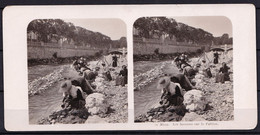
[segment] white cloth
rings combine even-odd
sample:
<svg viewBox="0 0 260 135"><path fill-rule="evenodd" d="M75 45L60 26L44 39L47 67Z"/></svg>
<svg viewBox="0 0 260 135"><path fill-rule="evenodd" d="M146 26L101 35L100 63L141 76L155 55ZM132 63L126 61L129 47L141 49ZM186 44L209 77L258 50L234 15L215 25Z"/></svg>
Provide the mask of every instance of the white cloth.
<svg viewBox="0 0 260 135"><path fill-rule="evenodd" d="M191 90L187 92L184 95L184 99L183 103L186 107L186 109L190 112L203 111L206 107L207 102L205 97L202 91L198 90Z"/></svg>

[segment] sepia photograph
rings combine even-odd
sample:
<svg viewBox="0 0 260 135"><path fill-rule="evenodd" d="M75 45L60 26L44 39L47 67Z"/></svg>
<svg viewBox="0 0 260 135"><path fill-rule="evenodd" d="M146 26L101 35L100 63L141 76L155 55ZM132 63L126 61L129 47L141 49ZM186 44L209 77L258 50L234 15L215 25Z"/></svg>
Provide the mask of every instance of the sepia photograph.
<svg viewBox="0 0 260 135"><path fill-rule="evenodd" d="M137 19L133 26L133 46L134 68L134 106L135 122L165 122L188 121L230 121L234 120L233 69L233 50L232 23L227 17L221 16L186 16L184 17L142 17Z"/></svg>
<svg viewBox="0 0 260 135"><path fill-rule="evenodd" d="M28 75L29 116L29 124L77 124L100 123L123 123L127 122L128 116L127 90L128 74L126 30L126 26L124 22L119 19L35 19L28 24L27 31Z"/></svg>
<svg viewBox="0 0 260 135"><path fill-rule="evenodd" d="M3 27L4 115L5 129L9 131L126 131L153 131L190 130L227 130L254 129L257 124L257 77L255 19L255 6L248 4L203 4L183 5L179 4L149 5L95 5L53 6L8 6L3 11Z"/></svg>

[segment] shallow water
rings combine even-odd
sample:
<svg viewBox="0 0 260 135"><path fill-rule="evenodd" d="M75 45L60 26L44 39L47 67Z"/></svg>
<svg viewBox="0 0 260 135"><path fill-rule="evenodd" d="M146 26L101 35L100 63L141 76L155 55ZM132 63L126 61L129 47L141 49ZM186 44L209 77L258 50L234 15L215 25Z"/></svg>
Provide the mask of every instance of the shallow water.
<svg viewBox="0 0 260 135"><path fill-rule="evenodd" d="M61 104L62 98L62 94L60 93L58 93L59 86L57 83L56 86L51 89L47 90L43 93L29 97L29 118L30 124L37 124L38 120L39 120L44 117L46 117L52 113L52 112L61 108L60 106Z"/></svg>
<svg viewBox="0 0 260 135"><path fill-rule="evenodd" d="M138 115L142 114L146 113L149 109L153 107L157 104L158 104L160 100L161 92L160 90L156 89L158 79L157 79L150 84L152 85L147 85L144 89L137 91L134 92L134 109L135 117L140 116Z"/></svg>
<svg viewBox="0 0 260 135"><path fill-rule="evenodd" d="M29 97L29 123L32 124L37 124L37 123L41 118L49 116L52 112L57 110L61 109L62 99L63 99L62 95L63 94L58 92L61 81L60 81L49 87L50 88L46 90L42 93L35 95ZM64 68L64 70L62 74L63 77L71 78L76 76L79 74L75 71L70 69L69 66L70 65L64 65L55 67L53 66L49 66L45 65L43 68L43 66L33 67L35 68L29 68L29 70L34 71L32 72L29 71L29 78L31 78L30 76L34 76L35 75L34 72L39 72L38 71L40 70L41 75L40 73L37 77L42 77L54 71L52 70L55 69Z"/></svg>

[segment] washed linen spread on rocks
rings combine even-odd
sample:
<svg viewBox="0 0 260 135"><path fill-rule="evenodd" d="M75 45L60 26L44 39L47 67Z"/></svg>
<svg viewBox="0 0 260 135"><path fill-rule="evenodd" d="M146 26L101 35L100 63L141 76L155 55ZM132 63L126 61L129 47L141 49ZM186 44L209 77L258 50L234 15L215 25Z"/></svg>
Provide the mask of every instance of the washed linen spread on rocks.
<svg viewBox="0 0 260 135"><path fill-rule="evenodd" d="M102 94L98 93L95 93L88 95L85 100L86 101L86 105L85 106L88 110L88 112L92 115L103 114L107 113L109 105L108 104L106 100L105 101L105 96Z"/></svg>
<svg viewBox="0 0 260 135"><path fill-rule="evenodd" d="M186 107L186 109L190 112L200 111L204 111L204 110L206 107L207 102L205 97L202 91L196 90L191 90L187 92L184 95L184 100L183 102Z"/></svg>

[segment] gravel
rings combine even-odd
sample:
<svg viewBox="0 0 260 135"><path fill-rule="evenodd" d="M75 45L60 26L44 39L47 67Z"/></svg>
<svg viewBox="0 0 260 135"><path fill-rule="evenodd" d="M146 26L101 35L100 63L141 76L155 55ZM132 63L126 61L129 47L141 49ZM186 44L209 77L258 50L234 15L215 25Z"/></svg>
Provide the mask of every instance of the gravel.
<svg viewBox="0 0 260 135"><path fill-rule="evenodd" d="M28 91L29 96L31 96L42 93L43 92L46 90L50 89L50 87L54 85L56 83L62 80L63 78L62 74L61 74L64 70L66 66L63 66L59 69L55 70L51 73L45 76L37 78L32 81L28 83L28 87L29 93Z"/></svg>
<svg viewBox="0 0 260 135"><path fill-rule="evenodd" d="M135 75L134 78L134 86L135 86L134 90L138 90L141 89L150 83L154 80L160 77L164 76L164 74L162 70L165 67L166 63L167 62L162 62L162 64L158 66L157 66L150 70L144 73L138 74L140 75Z"/></svg>

